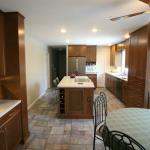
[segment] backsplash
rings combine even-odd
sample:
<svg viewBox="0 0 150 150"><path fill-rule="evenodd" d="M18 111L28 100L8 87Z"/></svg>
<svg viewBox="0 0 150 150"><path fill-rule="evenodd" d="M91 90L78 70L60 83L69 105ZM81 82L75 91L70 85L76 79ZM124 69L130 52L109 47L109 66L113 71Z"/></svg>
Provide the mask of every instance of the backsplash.
<svg viewBox="0 0 150 150"><path fill-rule="evenodd" d="M89 73L95 73L96 71L96 64L88 64L90 65L86 65L86 72Z"/></svg>

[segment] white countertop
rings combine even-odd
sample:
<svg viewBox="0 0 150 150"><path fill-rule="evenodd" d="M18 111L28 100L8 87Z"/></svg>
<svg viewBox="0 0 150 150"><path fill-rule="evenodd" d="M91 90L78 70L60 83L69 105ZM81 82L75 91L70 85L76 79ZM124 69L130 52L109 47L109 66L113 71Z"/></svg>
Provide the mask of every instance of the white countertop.
<svg viewBox="0 0 150 150"><path fill-rule="evenodd" d="M0 100L0 119L2 117L16 106L21 103L21 100Z"/></svg>
<svg viewBox="0 0 150 150"><path fill-rule="evenodd" d="M94 88L94 84L88 77L89 81L90 82L75 82L75 78L70 78L70 76L64 76L62 80L60 82L57 87L60 88ZM88 76L83 76L86 77Z"/></svg>
<svg viewBox="0 0 150 150"><path fill-rule="evenodd" d="M128 81L128 77L127 76L118 74L119 73L106 72L106 73L111 75L124 81Z"/></svg>

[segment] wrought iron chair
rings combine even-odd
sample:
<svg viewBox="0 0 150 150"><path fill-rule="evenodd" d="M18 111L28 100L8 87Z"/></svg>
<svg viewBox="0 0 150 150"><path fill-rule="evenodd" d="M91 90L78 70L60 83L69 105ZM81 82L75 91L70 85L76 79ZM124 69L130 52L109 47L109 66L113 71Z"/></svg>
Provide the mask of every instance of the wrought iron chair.
<svg viewBox="0 0 150 150"><path fill-rule="evenodd" d="M109 133L109 146L108 144L109 150L146 150L143 146L134 139L128 135L119 131L112 131L110 132Z"/></svg>
<svg viewBox="0 0 150 150"><path fill-rule="evenodd" d="M100 134L102 134L103 126L105 123L106 118L107 114L107 101L106 96L104 92L100 92L100 93L95 99L93 103L93 114L94 112L93 116L94 130L93 146L93 150L95 150L95 145L96 139L102 140L103 141L102 135Z"/></svg>
<svg viewBox="0 0 150 150"><path fill-rule="evenodd" d="M56 79L56 77L53 81L53 84L54 88L53 88L55 96L56 102L58 101L58 94L59 88L57 88L58 83Z"/></svg>
<svg viewBox="0 0 150 150"><path fill-rule="evenodd" d="M60 81L58 77L56 77L55 81L56 79L57 83L58 85Z"/></svg>

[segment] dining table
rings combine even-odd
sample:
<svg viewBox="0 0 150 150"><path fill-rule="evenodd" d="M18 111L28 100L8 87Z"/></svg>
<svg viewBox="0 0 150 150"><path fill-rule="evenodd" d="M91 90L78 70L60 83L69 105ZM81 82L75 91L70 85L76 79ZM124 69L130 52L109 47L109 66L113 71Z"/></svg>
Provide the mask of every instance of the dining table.
<svg viewBox="0 0 150 150"><path fill-rule="evenodd" d="M143 146L146 150L150 150L150 109L138 108L123 108L116 111L109 113L107 117L106 118L106 125L108 129L109 133L110 132L115 130L120 131L128 135L133 138Z"/></svg>

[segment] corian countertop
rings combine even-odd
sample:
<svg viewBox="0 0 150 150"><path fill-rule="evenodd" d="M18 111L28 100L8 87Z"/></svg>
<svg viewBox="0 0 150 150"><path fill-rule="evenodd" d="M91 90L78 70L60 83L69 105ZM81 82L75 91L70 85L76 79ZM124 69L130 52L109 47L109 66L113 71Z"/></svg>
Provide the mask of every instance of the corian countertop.
<svg viewBox="0 0 150 150"><path fill-rule="evenodd" d="M60 88L94 88L94 84L88 77L89 81L90 82L81 82L83 83L79 82L75 82L75 78L70 78L70 76L64 76L62 80L60 82L57 87ZM83 76L86 77L88 76Z"/></svg>
<svg viewBox="0 0 150 150"><path fill-rule="evenodd" d="M118 73L106 72L108 74L120 79L127 82L128 81L128 77L123 75L119 75Z"/></svg>
<svg viewBox="0 0 150 150"><path fill-rule="evenodd" d="M0 119L2 117L16 106L21 103L21 100L0 100Z"/></svg>

